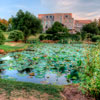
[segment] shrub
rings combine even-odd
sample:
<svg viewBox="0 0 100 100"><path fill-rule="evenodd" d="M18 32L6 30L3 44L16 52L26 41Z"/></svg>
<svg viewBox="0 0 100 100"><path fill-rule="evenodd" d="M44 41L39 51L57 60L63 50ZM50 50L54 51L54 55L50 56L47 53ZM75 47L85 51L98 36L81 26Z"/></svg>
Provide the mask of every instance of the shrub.
<svg viewBox="0 0 100 100"><path fill-rule="evenodd" d="M7 27L4 23L3 25L0 21L0 30L6 31L7 29Z"/></svg>
<svg viewBox="0 0 100 100"><path fill-rule="evenodd" d="M80 76L81 81L80 86L81 88L84 93L94 96L96 99L96 100L100 100L100 46L98 46L94 48L91 49L93 50L87 51L87 56L85 62L85 66L84 66L82 71L81 69Z"/></svg>
<svg viewBox="0 0 100 100"><path fill-rule="evenodd" d="M43 34L39 36L40 41L41 40L45 40L45 36Z"/></svg>
<svg viewBox="0 0 100 100"><path fill-rule="evenodd" d="M8 38L13 40L16 41L22 40L24 37L23 32L18 30L13 30L12 32L11 30L9 37Z"/></svg>
<svg viewBox="0 0 100 100"><path fill-rule="evenodd" d="M38 43L41 41L38 39L34 39L32 40L27 40L26 43L31 43L29 44Z"/></svg>
<svg viewBox="0 0 100 100"><path fill-rule="evenodd" d="M100 35L96 35L92 37L92 41L95 42L100 41Z"/></svg>
<svg viewBox="0 0 100 100"><path fill-rule="evenodd" d="M5 40L5 38L1 30L0 31L0 45L4 44Z"/></svg>
<svg viewBox="0 0 100 100"><path fill-rule="evenodd" d="M49 34L46 36L45 35L45 39L48 40L53 40L53 36Z"/></svg>

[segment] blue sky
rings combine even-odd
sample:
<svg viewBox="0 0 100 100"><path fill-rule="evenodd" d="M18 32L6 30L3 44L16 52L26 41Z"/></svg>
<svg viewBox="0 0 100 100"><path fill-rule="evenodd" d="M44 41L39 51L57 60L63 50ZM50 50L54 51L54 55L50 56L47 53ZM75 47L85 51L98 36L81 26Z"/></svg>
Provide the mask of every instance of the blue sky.
<svg viewBox="0 0 100 100"><path fill-rule="evenodd" d="M90 19L99 18L100 16L100 0L0 0L0 18L2 18L9 19L12 15L15 16L16 12L20 9L24 10L25 11L29 11L33 14L37 16L38 14L47 13L73 13L73 17L75 17L77 19Z"/></svg>

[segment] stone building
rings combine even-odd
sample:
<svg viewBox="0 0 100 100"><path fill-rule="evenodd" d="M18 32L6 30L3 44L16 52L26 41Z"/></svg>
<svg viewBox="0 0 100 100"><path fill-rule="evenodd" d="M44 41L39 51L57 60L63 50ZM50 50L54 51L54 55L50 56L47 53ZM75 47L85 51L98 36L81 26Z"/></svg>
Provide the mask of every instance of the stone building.
<svg viewBox="0 0 100 100"><path fill-rule="evenodd" d="M39 13L38 18L41 19L43 27L43 30L44 32L54 24L54 22L58 21L59 22L63 24L63 25L69 29L70 33L75 34L73 33L80 32L83 26L84 25L92 22L90 21L92 20L75 20L72 15L72 13L55 13L53 14L40 14Z"/></svg>

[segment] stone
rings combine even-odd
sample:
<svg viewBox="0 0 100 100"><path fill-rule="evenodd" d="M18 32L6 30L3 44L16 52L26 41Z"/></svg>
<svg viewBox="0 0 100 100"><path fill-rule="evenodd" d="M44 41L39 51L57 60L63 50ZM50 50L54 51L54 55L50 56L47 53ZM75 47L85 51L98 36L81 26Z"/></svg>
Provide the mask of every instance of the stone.
<svg viewBox="0 0 100 100"><path fill-rule="evenodd" d="M31 76L35 76L34 72L28 74Z"/></svg>
<svg viewBox="0 0 100 100"><path fill-rule="evenodd" d="M0 54L4 54L6 52L4 50L0 49Z"/></svg>

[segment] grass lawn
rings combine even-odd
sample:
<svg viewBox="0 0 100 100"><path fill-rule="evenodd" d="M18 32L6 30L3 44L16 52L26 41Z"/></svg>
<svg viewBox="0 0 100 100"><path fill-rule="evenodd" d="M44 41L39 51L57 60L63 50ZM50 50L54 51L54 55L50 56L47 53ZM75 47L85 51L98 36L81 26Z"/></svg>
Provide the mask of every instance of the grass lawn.
<svg viewBox="0 0 100 100"><path fill-rule="evenodd" d="M24 49L28 47L29 45L30 44L20 43L13 43L7 42L3 45L0 45L0 49L2 49L6 52L9 52L21 49Z"/></svg>
<svg viewBox="0 0 100 100"><path fill-rule="evenodd" d="M1 79L0 80L0 94L4 93L5 91L6 96L9 97L11 96L12 98L12 92L13 94L13 95L17 95L19 93L20 95L18 96L22 95L20 96L24 96L25 93L26 94L29 96L33 96L32 95L36 97L37 98L42 98L40 96L44 95L44 94L46 95L44 96L42 97L45 97L46 96L46 98L49 98L47 99L41 99L44 100L61 100L60 92L62 92L64 88L63 87L63 86L48 85L44 85L31 83L20 82L12 81ZM21 94L20 93L23 92L24 90L24 94ZM30 99L29 99L27 100L32 100ZM16 91L18 92L15 92Z"/></svg>

